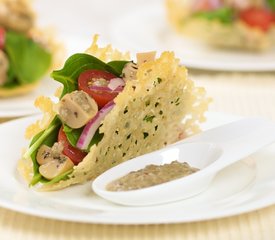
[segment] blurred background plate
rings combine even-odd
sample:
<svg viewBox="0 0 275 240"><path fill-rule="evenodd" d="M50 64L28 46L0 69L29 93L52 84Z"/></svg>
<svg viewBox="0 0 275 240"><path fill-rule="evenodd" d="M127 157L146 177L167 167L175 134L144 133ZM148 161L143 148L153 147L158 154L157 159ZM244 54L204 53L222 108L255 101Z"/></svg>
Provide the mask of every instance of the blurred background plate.
<svg viewBox="0 0 275 240"><path fill-rule="evenodd" d="M166 50L170 50L175 51L176 54L187 67L200 69L213 70L240 71L268 71L275 70L275 48L265 53L257 53L217 49L211 48L199 42L177 35L170 26L166 18L165 7L163 1L156 1L141 5L139 9L134 9L126 14L123 15L112 23L111 34L112 43L119 47L120 49L129 50L132 52L136 52L157 50L158 52Z"/></svg>
<svg viewBox="0 0 275 240"><path fill-rule="evenodd" d="M86 28L87 30L87 25L84 26L81 12L87 9L87 1L80 0L78 5L73 6L72 1L57 0L55 3L55 8L50 1L37 0L33 2L37 18L37 24L40 28L45 29L45 33L53 33L53 38L64 46L65 52L64 60L70 55L77 52L83 52L88 47L91 42L91 35L87 35L92 32L88 31L84 34ZM40 110L34 107L34 102L37 97L42 95L54 98L54 94L57 88L60 84L50 78L49 74L43 78L36 89L30 93L13 97L0 99L0 118L5 118L5 119L25 116L33 114L40 113ZM64 9L65 5L69 12L61 11L59 9ZM74 12L78 14L78 18L73 18Z"/></svg>
<svg viewBox="0 0 275 240"><path fill-rule="evenodd" d="M25 95L19 95L21 96L0 99L0 118L11 118L24 116L39 113L40 111L39 109L35 108L34 103L35 99L39 96L43 95L46 96L50 96L53 100L54 98L54 94L57 88L60 84L52 80L48 77L44 77L41 81L36 89L30 93Z"/></svg>

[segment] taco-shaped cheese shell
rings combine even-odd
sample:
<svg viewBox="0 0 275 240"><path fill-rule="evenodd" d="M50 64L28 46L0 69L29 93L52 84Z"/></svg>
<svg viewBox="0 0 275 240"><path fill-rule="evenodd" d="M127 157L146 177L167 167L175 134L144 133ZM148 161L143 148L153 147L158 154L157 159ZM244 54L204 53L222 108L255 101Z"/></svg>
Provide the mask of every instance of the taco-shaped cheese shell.
<svg viewBox="0 0 275 240"><path fill-rule="evenodd" d="M106 170L122 162L143 154L159 149L180 139L199 131L198 124L205 120L204 114L208 107L209 100L206 96L204 88L195 87L193 82L187 78L187 71L185 67L181 66L179 61L172 52L163 52L160 57L153 61L144 63L139 67L136 80L127 81L123 90L114 100L115 105L102 122L99 132L104 134L103 138L97 145L93 145L88 154L73 170L66 179L54 184L48 185L39 184L37 188L45 191L62 189L71 185L82 183L93 179ZM49 109L44 108L48 114L44 116L44 120L33 125L29 129L29 135L33 135L38 132L32 131L36 128L40 130L47 127L48 122L54 117L54 113L51 109L51 103L44 99L42 103L47 103ZM88 52L98 56L103 52L102 59L106 59L106 56L115 55L115 61L119 57L117 51L103 49L99 49L94 41L94 43ZM32 168L30 159L22 159L19 164L19 168L25 177L31 176L30 172Z"/></svg>

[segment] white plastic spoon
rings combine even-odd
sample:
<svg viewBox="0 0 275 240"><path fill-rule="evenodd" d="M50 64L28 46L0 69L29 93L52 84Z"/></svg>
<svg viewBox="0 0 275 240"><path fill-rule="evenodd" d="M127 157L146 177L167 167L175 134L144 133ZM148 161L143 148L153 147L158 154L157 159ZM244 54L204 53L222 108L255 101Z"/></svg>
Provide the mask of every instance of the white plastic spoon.
<svg viewBox="0 0 275 240"><path fill-rule="evenodd" d="M157 151L144 155L135 158L118 165L108 170L95 179L92 184L92 188L96 194L110 201L124 205L137 206L141 206L166 203L188 198L198 194L207 188L217 173L224 168L248 156L275 141L275 123L259 118L247 118L218 127L204 132ZM171 162L174 160L181 162L188 162L192 167L196 167L201 170L188 176L150 187L136 190L115 192L106 190L107 184L133 171L141 169L150 164L160 165Z"/></svg>

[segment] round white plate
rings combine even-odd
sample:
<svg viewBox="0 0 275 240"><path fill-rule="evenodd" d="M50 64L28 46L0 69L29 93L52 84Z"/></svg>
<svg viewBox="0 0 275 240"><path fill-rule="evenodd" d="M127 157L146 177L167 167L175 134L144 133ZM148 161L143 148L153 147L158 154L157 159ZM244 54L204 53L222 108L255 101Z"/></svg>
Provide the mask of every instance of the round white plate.
<svg viewBox="0 0 275 240"><path fill-rule="evenodd" d="M144 5L141 8L130 11L126 15L122 15L118 20L115 20L111 26L111 40L118 48L133 52L137 52L157 50L158 52L167 50L174 51L177 57L181 58L182 63L188 67L193 68L212 70L243 71L260 71L275 70L275 48L265 53L252 53L233 50L224 50L211 48L202 43L177 35L170 26L167 20L163 1L156 2Z"/></svg>
<svg viewBox="0 0 275 240"><path fill-rule="evenodd" d="M164 223L187 222L218 218L243 213L264 207L275 203L275 177L274 173L275 163L275 144L269 147L243 161L233 165L221 172L214 180L210 187L204 192L193 198L169 204L146 207L127 207L116 205L106 201L95 195L92 191L89 182L83 185L73 186L63 190L54 192L36 192L28 187L18 174L16 168L17 162L21 155L21 150L28 145L28 141L24 140L23 136L26 126L35 121L39 116L34 116L9 122L0 125L0 138L1 152L0 163L2 167L0 169L0 206L24 213L44 217L61 220L94 223L125 224L145 224ZM202 127L205 129L232 121L237 119L237 117L214 113L208 114L208 122Z"/></svg>
<svg viewBox="0 0 275 240"><path fill-rule="evenodd" d="M40 112L39 109L35 108L34 103L35 99L39 96L43 95L46 96L50 96L54 99L54 94L57 88L60 84L49 77L44 77L46 78L42 79L38 86L35 90L28 94L9 98L0 98L0 118L18 117L38 113Z"/></svg>

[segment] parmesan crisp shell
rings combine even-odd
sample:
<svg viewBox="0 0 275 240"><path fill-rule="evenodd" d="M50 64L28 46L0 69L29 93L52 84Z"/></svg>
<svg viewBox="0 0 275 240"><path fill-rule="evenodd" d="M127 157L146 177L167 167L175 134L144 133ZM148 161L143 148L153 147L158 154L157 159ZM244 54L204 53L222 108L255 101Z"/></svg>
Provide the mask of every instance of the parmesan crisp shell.
<svg viewBox="0 0 275 240"><path fill-rule="evenodd" d="M193 82L187 78L187 71L185 67L179 65L179 60L175 58L174 53L170 52L163 52L160 57L154 61L145 63L140 66L137 73L137 80L127 82L123 91L114 100L115 106L102 122L100 130L104 135L103 139L96 145L92 146L88 155L84 158L82 162L75 166L73 172L69 175L69 179L61 181L53 185L47 186L39 186L40 190L48 191L61 189L69 186L73 184L83 183L96 177L103 172L112 167L122 162L143 154L162 148L180 139L180 137L195 134L199 129L198 124L205 120L204 113L208 109L209 98L207 98L203 88L195 87ZM116 50L110 52L110 46L107 54L100 55L94 54L97 56L101 56L103 60L117 60L117 56L125 56ZM106 49L100 49L96 46L96 39L89 49L89 53L94 55L93 48L102 53L106 53ZM114 57L113 59L111 52L115 52Z"/></svg>

